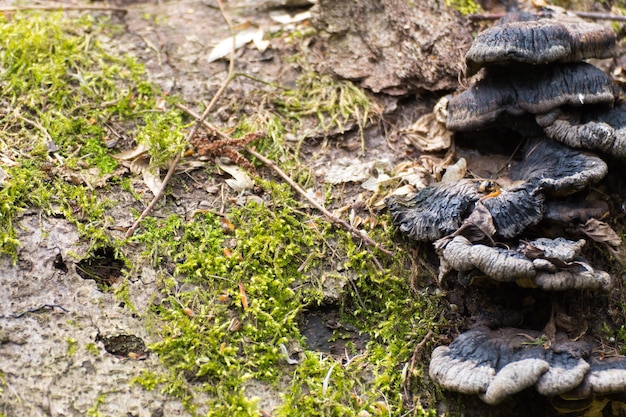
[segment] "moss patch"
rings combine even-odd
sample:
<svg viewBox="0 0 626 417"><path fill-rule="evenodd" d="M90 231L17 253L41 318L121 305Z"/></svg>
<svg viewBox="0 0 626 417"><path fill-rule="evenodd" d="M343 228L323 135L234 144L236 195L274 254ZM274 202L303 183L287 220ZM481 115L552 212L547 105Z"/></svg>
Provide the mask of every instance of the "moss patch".
<svg viewBox="0 0 626 417"><path fill-rule="evenodd" d="M158 89L146 81L142 66L131 58L111 56L98 44L98 36L109 36L108 22L86 17L75 20L60 14L17 14L0 20L0 35L5 42L0 51L0 86L8 110L1 115L0 154L3 163L0 192L0 252L16 256L19 246L14 228L15 219L25 210L34 208L47 215L62 216L75 224L95 255L106 247L124 264L126 275L141 265L130 265L128 253L142 251L140 262L150 263L159 271L160 289L149 312L137 312L130 302L129 283L118 285L116 294L130 312L143 314L156 341L150 347L167 369L166 373L145 372L135 378L134 383L180 398L191 415L240 416L259 415L258 400L245 390L246 381L261 381L282 394L278 415L433 415L434 389L424 382L424 357L428 356L429 343L422 343L423 351L414 350L432 329L431 340L436 340L440 318L439 299L426 290L433 277L429 270L414 262L414 254L401 250L392 258L366 249L296 198L284 184L258 178L261 196L221 216L203 212L187 219L179 215L147 218L133 238L119 241L111 236L110 210L116 203L92 191L114 187L137 198L112 155L140 143L147 144L152 170L162 167L185 148L186 118L168 105L177 98L162 98ZM342 131L354 116L359 127L367 123L370 106L367 95L354 85L304 70L295 88L272 91L273 102L233 126L236 136L260 129L268 135L256 146L283 166L293 167L297 151L288 150L281 138L306 118L314 118L323 131ZM308 350L298 324L307 309L323 303L321 271L337 271L350 271L348 289L339 302L343 321L369 337L366 350L350 349L343 358ZM385 219L367 232L386 247L393 247L393 235ZM283 350L289 348L300 352L298 364L289 364ZM116 143L116 131L123 129L135 142ZM305 168L293 175L302 185L312 181ZM87 414L95 416L106 397L100 397ZM422 277L423 282L411 289L408 278ZM77 345L68 340L68 356Z"/></svg>
<svg viewBox="0 0 626 417"><path fill-rule="evenodd" d="M0 190L0 252L15 255L19 246L12 220L27 207L36 207L50 214L60 214L77 224L84 236L92 240L95 247L110 240L103 231L107 221L105 212L113 203L94 194L92 190L118 180L115 174L118 164L113 157L117 135L130 124L140 134L151 134L156 142L164 136L170 141L169 131L162 127L163 119L170 121L177 116L156 109L158 90L144 81L144 68L131 58L110 56L99 44L98 37L107 35L108 26L87 16L72 21L59 13L38 14L19 14L0 18L0 35L4 41L0 53L0 89L6 111L0 117L0 157L3 163L3 178Z"/></svg>
<svg viewBox="0 0 626 417"><path fill-rule="evenodd" d="M477 2L473 0L446 0L446 5L453 8L461 13L461 14L465 15L482 12L481 6Z"/></svg>

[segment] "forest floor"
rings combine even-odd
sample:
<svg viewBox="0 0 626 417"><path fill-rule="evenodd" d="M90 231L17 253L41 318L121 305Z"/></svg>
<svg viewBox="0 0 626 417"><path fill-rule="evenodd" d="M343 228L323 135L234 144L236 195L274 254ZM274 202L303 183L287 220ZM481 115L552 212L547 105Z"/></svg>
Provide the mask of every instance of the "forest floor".
<svg viewBox="0 0 626 417"><path fill-rule="evenodd" d="M428 378L427 364L433 347L451 342L467 326L454 304L455 288L438 283L436 255L430 245L410 242L396 232L383 205L386 194L404 183L397 173L445 160L445 151L424 158L399 132L430 111L444 90L405 95L376 93L323 71L326 36L312 26L310 6L288 7L279 2L185 0L171 1L116 0L111 2L67 0L61 12L49 2L0 1L1 116L0 165L0 416L85 416L272 415L279 416L538 415L549 406L543 398L514 397L500 407L488 408L475 398L443 394ZM626 334L617 313L604 334L619 349ZM483 156L468 151L477 165L506 161L509 155ZM601 253L597 257L618 277L622 268ZM140 223L134 224L165 184L165 191ZM208 108L206 122L193 137L196 118ZM480 27L459 17L464 32ZM241 42L231 55L233 31ZM503 11L497 3L490 12Z"/></svg>

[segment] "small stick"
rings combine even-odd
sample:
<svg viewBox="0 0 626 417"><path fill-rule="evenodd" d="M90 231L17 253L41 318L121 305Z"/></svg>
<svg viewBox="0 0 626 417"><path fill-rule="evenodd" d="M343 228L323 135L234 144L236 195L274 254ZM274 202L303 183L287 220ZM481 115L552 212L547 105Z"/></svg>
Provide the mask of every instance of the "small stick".
<svg viewBox="0 0 626 417"><path fill-rule="evenodd" d="M13 318L20 318L24 316L29 313L39 313L45 311L51 311L55 309L53 308L57 308L69 314L69 310L60 305L56 304L44 304L42 306L25 310L18 314L9 314L8 316L4 316L0 315L0 318L6 318L4 317Z"/></svg>
<svg viewBox="0 0 626 417"><path fill-rule="evenodd" d="M410 394L411 382L410 376L413 371L418 353L425 345L429 341L433 335L433 331L429 330L422 340L416 346L413 353L411 360L409 369L407 373L406 388L407 394Z"/></svg>
<svg viewBox="0 0 626 417"><path fill-rule="evenodd" d="M233 78L234 70L234 56L235 50L234 45L231 51L228 73L222 84L209 103L201 116L197 117L197 121L185 139L188 144L195 135L199 128L215 105L219 98L223 93L230 82ZM181 158L183 153L181 151L172 162L159 190L151 202L141 214L132 226L128 230L125 235L125 238L130 238L138 227L143 219L150 213L161 197ZM232 34L233 30L230 20L225 13L221 0L216 0L223 17L230 29ZM233 45L235 41L233 36Z"/></svg>
<svg viewBox="0 0 626 417"><path fill-rule="evenodd" d="M608 20L626 22L626 16L625 16L595 12L573 11L574 14L580 17L595 20Z"/></svg>
<svg viewBox="0 0 626 417"><path fill-rule="evenodd" d="M352 234L360 239L369 246L374 247L386 254L392 256L392 252L386 249L366 235L345 221L337 217L308 195L306 191L289 176L283 171L271 160L252 149L248 148L247 150L250 154L258 159L275 172L314 207L322 213L333 223L340 226Z"/></svg>
<svg viewBox="0 0 626 417"><path fill-rule="evenodd" d="M342 227L360 239L368 245L377 248L386 254L392 256L392 252L386 249L343 220L335 216L309 196L304 189L283 171L272 161L252 149L248 148L247 151L262 162L268 167L274 171L290 185L295 190L312 205L321 212L334 223ZM222 132L215 126L204 120L199 121L207 128L223 139L232 139L230 136ZM181 104L176 104L177 107L196 119L200 117L196 112ZM380 269L384 268L375 260Z"/></svg>
<svg viewBox="0 0 626 417"><path fill-rule="evenodd" d="M128 9L109 6L73 6L60 4L55 6L42 6L34 5L28 6L6 7L0 8L0 13L6 13L26 11L108 11L125 14L128 13Z"/></svg>

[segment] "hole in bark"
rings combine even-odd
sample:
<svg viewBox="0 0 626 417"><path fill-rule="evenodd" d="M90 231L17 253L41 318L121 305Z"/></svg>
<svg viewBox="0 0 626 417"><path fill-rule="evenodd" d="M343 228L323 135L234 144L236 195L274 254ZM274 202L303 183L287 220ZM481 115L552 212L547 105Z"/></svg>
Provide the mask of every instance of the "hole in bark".
<svg viewBox="0 0 626 417"><path fill-rule="evenodd" d="M106 351L111 354L120 357L130 357L136 359L143 359L147 356L148 352L146 348L145 343L142 339L136 336L124 334L112 336L102 336L99 332L95 339L96 342L102 342Z"/></svg>
<svg viewBox="0 0 626 417"><path fill-rule="evenodd" d="M122 269L125 263L116 257L114 249L110 247L105 247L96 250L92 256L81 261L77 264L77 273L84 279L93 279L98 284L98 288L104 291L108 290L110 286L119 280L122 275Z"/></svg>

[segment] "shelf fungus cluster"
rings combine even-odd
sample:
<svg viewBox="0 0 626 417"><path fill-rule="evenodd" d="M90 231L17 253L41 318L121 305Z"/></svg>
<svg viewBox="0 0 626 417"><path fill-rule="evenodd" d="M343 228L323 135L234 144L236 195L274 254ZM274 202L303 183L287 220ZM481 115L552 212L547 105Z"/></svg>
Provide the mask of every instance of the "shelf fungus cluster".
<svg viewBox="0 0 626 417"><path fill-rule="evenodd" d="M401 232L418 241L433 242L440 259L440 281L455 274L461 286L474 285L474 277L487 277L496 282L512 283L541 292L585 291L605 294L613 288L612 276L595 268L581 254L588 238L615 248L621 244L619 237L602 219L609 212L606 203L576 197L609 173L602 156L626 157L626 105L620 104L620 90L606 73L585 61L591 58L608 58L614 53L616 39L612 28L583 22L565 14L548 18L519 13L506 17L477 36L466 56L467 74L474 77L466 91L446 97L445 128L452 132L480 132L495 128L500 132L510 129L525 139L520 158L498 177L486 179L465 178L454 182L435 183L409 196L387 198L386 202L394 223ZM626 358L619 356L609 359L599 357L593 338L585 334L572 338L557 329L549 338L538 329L488 328L483 324L460 335L450 346L440 346L432 353L430 377L445 389L468 394L476 394L488 404L496 404L513 394L531 387L544 396L572 399L626 392ZM564 222L560 234L541 237L545 222Z"/></svg>
<svg viewBox="0 0 626 417"><path fill-rule="evenodd" d="M449 346L439 346L433 352L430 365L430 374L443 388L467 394L476 394L488 404L497 404L509 396L530 387L535 387L540 394L551 397L558 396L572 400L588 398L593 395L609 395L623 392L626 378L626 357L617 357L601 360L593 358L592 351L594 347L592 339L570 340L563 334L557 334L556 341L548 346L545 336L539 331L511 328L492 330L480 326L461 335Z"/></svg>

